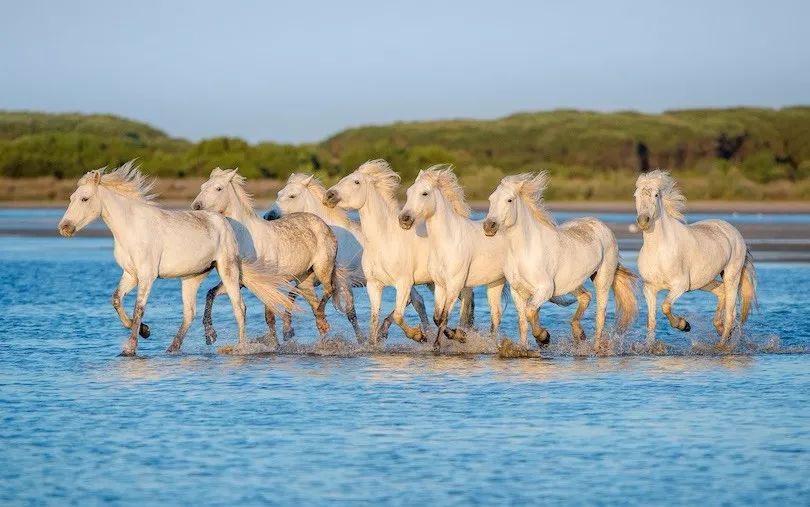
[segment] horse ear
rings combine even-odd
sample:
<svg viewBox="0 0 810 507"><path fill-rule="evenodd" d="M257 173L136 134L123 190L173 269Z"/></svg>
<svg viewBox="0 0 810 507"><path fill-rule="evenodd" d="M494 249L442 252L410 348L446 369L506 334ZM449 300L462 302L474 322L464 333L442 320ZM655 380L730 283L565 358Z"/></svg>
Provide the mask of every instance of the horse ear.
<svg viewBox="0 0 810 507"><path fill-rule="evenodd" d="M228 179L229 181L233 179L237 174L238 170L238 167L229 172Z"/></svg>
<svg viewBox="0 0 810 507"><path fill-rule="evenodd" d="M96 171L95 173L94 171L93 181L96 185L100 184L101 179L102 175L100 171Z"/></svg>
<svg viewBox="0 0 810 507"><path fill-rule="evenodd" d="M210 174L210 177L214 177L222 173L223 172L221 168L217 167L215 168L214 168Z"/></svg>
<svg viewBox="0 0 810 507"><path fill-rule="evenodd" d="M311 183L314 177L314 175L309 175L308 177L303 180L302 180L301 184L306 187L307 186Z"/></svg>
<svg viewBox="0 0 810 507"><path fill-rule="evenodd" d="M417 177L417 178L421 176L422 176L425 171L421 169L420 169L418 174Z"/></svg>

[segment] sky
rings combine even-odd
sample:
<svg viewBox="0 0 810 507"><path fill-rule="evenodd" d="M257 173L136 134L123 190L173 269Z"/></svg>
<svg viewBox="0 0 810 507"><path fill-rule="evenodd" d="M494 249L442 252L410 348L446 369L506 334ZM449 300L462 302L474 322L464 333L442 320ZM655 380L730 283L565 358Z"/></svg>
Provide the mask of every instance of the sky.
<svg viewBox="0 0 810 507"><path fill-rule="evenodd" d="M307 142L321 140L347 127L403 121L454 118L494 118L522 111L576 108L606 111L631 109L652 112L675 108L750 105L773 107L810 103L810 44L805 33L810 17L810 2L781 0L711 1L444 1L234 1L0 0L0 109L116 114L150 123L172 135L194 140L220 135L240 136L250 141Z"/></svg>

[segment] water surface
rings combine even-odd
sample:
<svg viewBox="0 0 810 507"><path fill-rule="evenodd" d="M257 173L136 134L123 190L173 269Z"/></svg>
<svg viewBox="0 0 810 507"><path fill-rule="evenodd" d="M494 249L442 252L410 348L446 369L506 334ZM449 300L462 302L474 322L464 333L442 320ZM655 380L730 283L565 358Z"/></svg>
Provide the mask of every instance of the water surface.
<svg viewBox="0 0 810 507"><path fill-rule="evenodd" d="M285 503L508 504L530 502L589 504L807 504L810 500L810 319L805 292L810 283L810 265L781 263L759 264L760 304L732 355L703 354L716 339L710 323L713 300L707 294L687 294L676 306L693 324L689 335L673 331L659 318L659 337L669 343L669 353L661 357L633 354L631 345L642 340L641 322L627 335L612 337L615 357L574 356L567 321L573 309L544 307L541 316L552 332L553 344L542 359L500 360L493 356L494 340L483 334L437 358L426 348L411 344L395 329L384 351L375 353L351 344L349 325L330 308L331 340L316 342L311 317L296 316L297 340L282 347L282 354L221 355L204 343L198 318L180 355L163 353L180 322L179 282L158 280L145 315L154 335L140 343L139 359L116 358L126 335L108 301L121 273L113 261L110 238L0 237L0 468L0 504L184 504ZM235 341L235 326L226 298L220 298L214 315L222 344ZM249 335L255 338L264 333L263 317L255 299L248 297ZM516 336L514 308L507 300L503 335ZM365 327L369 309L362 289L357 290L358 314ZM484 294L478 291L477 320L484 328L488 317ZM592 308L585 319L586 332L593 329ZM386 291L385 307L391 307L392 295Z"/></svg>

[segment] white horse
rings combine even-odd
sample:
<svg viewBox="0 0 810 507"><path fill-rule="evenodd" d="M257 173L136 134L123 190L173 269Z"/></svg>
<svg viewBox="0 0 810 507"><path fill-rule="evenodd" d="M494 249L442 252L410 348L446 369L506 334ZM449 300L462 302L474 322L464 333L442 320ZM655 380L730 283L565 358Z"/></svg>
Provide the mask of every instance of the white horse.
<svg viewBox="0 0 810 507"><path fill-rule="evenodd" d="M268 222L255 214L252 197L244 190L245 178L237 173L237 169L227 170L216 168L212 172L208 181L202 184L200 192L191 204L194 209L206 209L220 213L229 219L236 232L242 257L246 259L259 259L292 280L298 280L297 288L312 308L320 335L324 336L329 328L325 313L325 304L335 291L342 300L336 306L344 310L355 331L358 340L362 341L363 337L356 318L351 290L346 287L336 266L338 247L335 236L325 222L313 214L305 213L291 214L279 220ZM216 336L211 325L211 311L214 299L224 288L220 285L210 291L207 299L204 318L208 340L213 341ZM269 330L269 338L275 343L275 317L272 308L266 308L265 315ZM287 340L293 335L289 312L284 313L284 336ZM319 299L315 292L315 285L319 282L323 287L323 296Z"/></svg>
<svg viewBox="0 0 810 507"><path fill-rule="evenodd" d="M673 178L665 171L656 170L638 176L635 194L638 224L643 232L643 243L638 260L639 271L643 281L648 313L647 330L648 341L652 342L655 336L657 292L665 288L669 291L661 308L673 328L688 332L692 328L685 318L672 314L672 306L683 293L694 290L710 291L718 298L713 324L721 338L720 347L727 347L735 320L737 296L741 298L741 325L747 320L750 310L756 299L756 276L752 257L741 234L728 222L720 220L706 220L687 225L684 218L685 199Z"/></svg>
<svg viewBox="0 0 810 507"><path fill-rule="evenodd" d="M76 191L70 196L70 203L58 227L63 236L70 237L100 216L111 230L114 240L114 257L124 273L112 297L112 304L124 326L131 330L130 339L120 355L136 355L138 333L147 338L149 330L142 320L153 283L158 278L180 278L182 282L183 322L167 351L171 352L179 350L195 314L197 290L212 268L216 268L230 297L239 332L239 344L245 343L245 310L240 291L240 280L270 308L291 308L291 303L285 292L278 290L275 285L286 284L285 280L269 271L265 265L255 262L240 262L238 246L233 230L221 215L204 211L167 211L155 206L149 193L152 186L131 161L111 172L101 169L88 172L78 182ZM122 298L137 285L137 297L131 320L121 305Z"/></svg>
<svg viewBox="0 0 810 507"><path fill-rule="evenodd" d="M324 198L324 204L330 207L338 206L346 210L358 210L365 244L362 265L366 280L371 309L370 335L372 343L376 343L380 334L378 329L382 292L385 286L396 287L396 301L392 319L403 329L407 337L419 342L427 341L420 327L412 327L404 320L404 311L414 285L431 283L432 279L428 270L428 239L415 230L403 230L398 224L399 205L396 196L401 177L383 160L373 160L365 163L328 190ZM471 291L466 291L463 300L463 306L469 308L472 297ZM463 319L468 320L471 311L462 309Z"/></svg>
<svg viewBox="0 0 810 507"><path fill-rule="evenodd" d="M579 305L571 321L573 335L576 340L585 340L585 335L580 320L592 297L583 285L589 277L593 280L597 301L595 335L594 343L597 349L604 348L602 337L609 290L614 289L619 327L625 329L633 319L637 310L636 300L633 290L635 275L620 264L617 242L613 233L602 221L591 217L572 220L559 226L544 205L543 196L548 180L547 172L505 176L491 197L489 212L483 226L487 236L493 236L500 231L506 237L508 249L504 270L517 310L520 335L520 347L527 348L527 320L532 321L540 306L552 297L572 293L577 298ZM539 344L548 339L548 331L532 322L532 331Z"/></svg>
<svg viewBox="0 0 810 507"><path fill-rule="evenodd" d="M492 241L485 236L479 224L469 219L470 209L464 198L464 193L451 166L437 165L420 172L414 183L407 191L407 200L399 217L400 226L404 229L411 229L415 222L425 222L428 240L428 271L434 283L434 321L439 328L433 347L438 347L442 332L449 338L464 341L464 333L459 329L447 329L449 314L463 289L486 284L491 316L490 332L497 332L501 318L501 297L505 282L503 270L503 263L506 253L506 242L500 237Z"/></svg>
<svg viewBox="0 0 810 507"><path fill-rule="evenodd" d="M365 241L359 222L351 219L345 210L337 207L328 207L323 202L326 190L318 179L312 175L294 173L289 176L287 183L277 194L277 199L263 217L267 220L275 220L292 213L303 212L311 213L321 218L331 227L338 241L338 263L347 269L353 286L361 287L366 285L362 264L363 245ZM416 289L412 287L410 296L413 306L423 322L428 322L423 299ZM383 320L382 329L387 331L393 319L393 311Z"/></svg>

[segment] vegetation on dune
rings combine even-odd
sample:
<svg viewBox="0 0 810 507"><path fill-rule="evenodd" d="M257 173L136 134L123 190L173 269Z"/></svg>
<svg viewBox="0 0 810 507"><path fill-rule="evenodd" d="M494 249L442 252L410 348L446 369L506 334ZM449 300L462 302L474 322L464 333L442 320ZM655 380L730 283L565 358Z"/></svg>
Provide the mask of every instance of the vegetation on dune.
<svg viewBox="0 0 810 507"><path fill-rule="evenodd" d="M0 112L0 176L8 178L75 178L87 170L139 157L146 171L165 178L205 177L213 167L237 167L249 178L284 179L292 171L315 172L329 183L352 170L366 160L385 157L409 182L419 169L438 163L454 163L471 198L485 198L505 174L548 168L554 174L549 199L627 199L639 170L661 167L671 170L681 181L692 199L810 199L810 106L778 109L743 108L669 111L656 115L633 112L602 113L568 110L517 114L495 120L462 120L402 123L348 129L314 146L265 143L251 144L239 138L219 137L195 142L174 138L145 124L109 115L53 114L21 112ZM52 198L52 192L43 194L43 198ZM0 198L15 198L3 193Z"/></svg>

